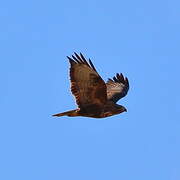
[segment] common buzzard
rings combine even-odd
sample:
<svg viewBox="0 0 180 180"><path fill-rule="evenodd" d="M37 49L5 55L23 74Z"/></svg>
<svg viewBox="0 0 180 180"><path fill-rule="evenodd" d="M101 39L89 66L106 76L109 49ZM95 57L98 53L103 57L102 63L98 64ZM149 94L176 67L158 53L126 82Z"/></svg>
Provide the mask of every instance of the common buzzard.
<svg viewBox="0 0 180 180"><path fill-rule="evenodd" d="M117 73L112 79L108 79L107 83L105 83L96 70L90 58L88 63L84 56L80 53L81 54L74 53L73 57L68 57L70 64L70 71L71 89L72 93L75 97L78 108L76 109L52 115L55 116L68 116L72 117L76 116L80 116L96 118L102 118L118 114L128 110L121 105L116 104L117 101L122 98L126 95L129 89L129 84L128 79L121 74Z"/></svg>

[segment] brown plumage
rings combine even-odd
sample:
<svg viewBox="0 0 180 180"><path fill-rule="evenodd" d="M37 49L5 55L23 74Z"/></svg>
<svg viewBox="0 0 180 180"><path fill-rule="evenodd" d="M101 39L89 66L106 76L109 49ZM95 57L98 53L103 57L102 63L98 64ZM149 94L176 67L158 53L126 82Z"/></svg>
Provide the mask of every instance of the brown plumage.
<svg viewBox="0 0 180 180"><path fill-rule="evenodd" d="M117 74L112 79L108 79L107 83L105 83L96 70L90 58L88 63L84 56L80 53L81 54L74 53L73 57L68 57L70 64L70 71L71 89L72 93L75 97L77 105L78 105L78 109L68 111L61 113L55 114L52 116L72 116L70 117L78 116L82 116L96 118L102 118L110 116L121 113L128 110L126 108L120 105L116 104L117 101L126 95L129 89L129 84L128 79L121 74Z"/></svg>

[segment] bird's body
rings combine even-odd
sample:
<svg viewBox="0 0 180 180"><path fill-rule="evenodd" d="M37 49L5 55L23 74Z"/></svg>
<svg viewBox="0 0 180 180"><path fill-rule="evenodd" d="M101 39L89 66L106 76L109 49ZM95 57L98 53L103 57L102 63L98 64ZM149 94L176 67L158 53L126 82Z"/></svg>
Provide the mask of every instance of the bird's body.
<svg viewBox="0 0 180 180"><path fill-rule="evenodd" d="M100 107L96 107L98 106L91 105L83 109L79 109L79 108L77 109L65 112L56 114L53 116L66 116L64 115L72 117L77 116L81 116L95 118L103 118L108 117L113 115L118 114L122 112L126 111L126 110L123 106L112 103L114 102L108 101L107 102L102 108L102 106Z"/></svg>
<svg viewBox="0 0 180 180"><path fill-rule="evenodd" d="M102 118L122 113L122 112L127 111L126 108L121 105L115 104L118 100L126 95L129 89L129 84L128 79L121 74L117 74L113 79L109 79L106 84L101 77L100 77L90 59L89 64L81 53L79 55L75 53L75 57L73 54L71 59L69 56L68 58L71 66L70 69L71 91L75 97L78 108L74 110L64 112L53 115L54 116L69 116L71 117L80 116L96 118Z"/></svg>

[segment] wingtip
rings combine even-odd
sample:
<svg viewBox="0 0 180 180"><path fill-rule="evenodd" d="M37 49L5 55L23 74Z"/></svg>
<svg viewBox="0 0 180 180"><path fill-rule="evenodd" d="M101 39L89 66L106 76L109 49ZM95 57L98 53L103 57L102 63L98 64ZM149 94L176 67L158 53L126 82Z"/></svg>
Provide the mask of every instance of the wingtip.
<svg viewBox="0 0 180 180"><path fill-rule="evenodd" d="M96 73L97 71L90 58L89 59L89 63L92 68Z"/></svg>
<svg viewBox="0 0 180 180"><path fill-rule="evenodd" d="M114 82L118 82L118 80L116 76L113 77Z"/></svg>
<svg viewBox="0 0 180 180"><path fill-rule="evenodd" d="M69 56L65 56L69 59L67 60L72 60Z"/></svg>
<svg viewBox="0 0 180 180"><path fill-rule="evenodd" d="M70 64L78 64L76 63L80 64L84 64L91 68L96 72L97 72L97 71L91 60L89 58L89 64L86 59L81 52L79 54L75 52L74 53L72 56L72 57L67 56L67 57L69 60Z"/></svg>
<svg viewBox="0 0 180 180"><path fill-rule="evenodd" d="M120 75L120 76L124 81L124 76L121 72Z"/></svg>
<svg viewBox="0 0 180 180"><path fill-rule="evenodd" d="M74 52L74 54L77 58L79 56L78 53Z"/></svg>
<svg viewBox="0 0 180 180"><path fill-rule="evenodd" d="M75 64L76 63L73 59L68 56L67 57L68 59L70 64Z"/></svg>
<svg viewBox="0 0 180 180"><path fill-rule="evenodd" d="M129 81L127 77L125 77L125 81L129 88Z"/></svg>

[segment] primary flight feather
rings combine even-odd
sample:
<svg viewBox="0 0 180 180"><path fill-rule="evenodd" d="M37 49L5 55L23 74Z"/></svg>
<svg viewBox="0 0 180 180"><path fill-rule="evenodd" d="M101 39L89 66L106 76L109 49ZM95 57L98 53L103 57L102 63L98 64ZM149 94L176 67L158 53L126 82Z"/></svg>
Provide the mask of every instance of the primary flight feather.
<svg viewBox="0 0 180 180"><path fill-rule="evenodd" d="M122 98L126 95L129 89L129 83L128 79L121 74L117 73L112 79L108 79L107 83L101 78L94 66L91 60L87 61L84 56L80 53L81 54L74 53L73 57L68 57L70 64L70 70L71 92L75 97L78 108L73 110L68 111L61 113L55 114L52 116L69 116L71 117L80 116L96 118L102 118L122 113L122 112L127 111L126 108L121 105L116 104L117 101Z"/></svg>

